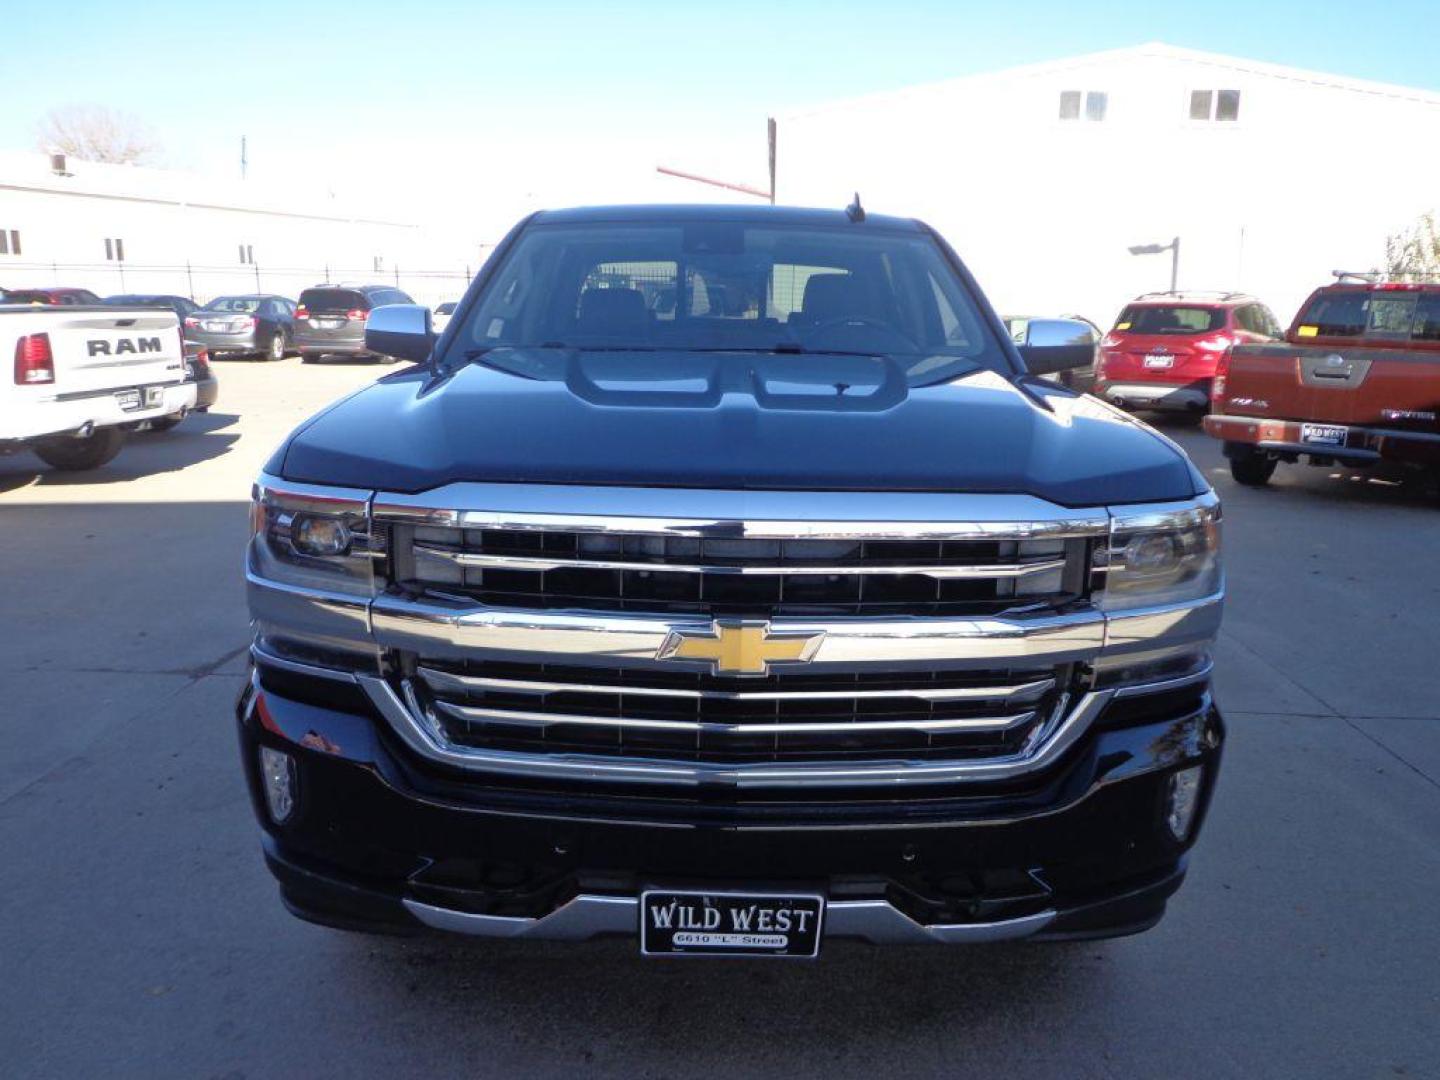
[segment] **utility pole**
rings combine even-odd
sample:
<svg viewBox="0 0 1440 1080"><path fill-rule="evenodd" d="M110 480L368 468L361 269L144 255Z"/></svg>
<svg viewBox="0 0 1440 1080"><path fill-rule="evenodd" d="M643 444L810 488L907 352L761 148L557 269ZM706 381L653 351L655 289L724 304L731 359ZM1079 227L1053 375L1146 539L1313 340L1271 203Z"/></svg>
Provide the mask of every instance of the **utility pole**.
<svg viewBox="0 0 1440 1080"><path fill-rule="evenodd" d="M769 199L771 206L776 203L776 161L777 129L776 120L771 116L767 121L768 162L769 186Z"/></svg>

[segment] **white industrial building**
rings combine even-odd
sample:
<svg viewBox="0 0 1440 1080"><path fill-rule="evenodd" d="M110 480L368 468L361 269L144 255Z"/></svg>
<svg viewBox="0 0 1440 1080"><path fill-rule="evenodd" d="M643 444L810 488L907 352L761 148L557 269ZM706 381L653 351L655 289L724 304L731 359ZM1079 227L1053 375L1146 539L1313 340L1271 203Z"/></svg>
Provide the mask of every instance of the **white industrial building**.
<svg viewBox="0 0 1440 1080"><path fill-rule="evenodd" d="M105 295L127 292L179 293L203 301L219 293L258 290L294 295L303 287L327 279L394 281L395 272L424 268L450 270L455 281L438 282L435 292L451 294L464 282L464 264L459 257L436 268L434 252L423 243L419 227L293 185L282 188L179 171L52 158L44 153L0 153L0 287L77 286Z"/></svg>
<svg viewBox="0 0 1440 1080"><path fill-rule="evenodd" d="M1337 269L1368 269L1382 264L1385 238L1440 202L1440 94L1150 44L778 113L777 195L782 203L842 206L857 189L868 209L924 218L950 239L1000 309L1014 313L1078 313L1108 325L1125 300L1143 291L1169 288L1170 253L1133 256L1128 247L1180 240L1179 283L1182 288L1250 291L1265 299L1286 322L1307 293Z"/></svg>

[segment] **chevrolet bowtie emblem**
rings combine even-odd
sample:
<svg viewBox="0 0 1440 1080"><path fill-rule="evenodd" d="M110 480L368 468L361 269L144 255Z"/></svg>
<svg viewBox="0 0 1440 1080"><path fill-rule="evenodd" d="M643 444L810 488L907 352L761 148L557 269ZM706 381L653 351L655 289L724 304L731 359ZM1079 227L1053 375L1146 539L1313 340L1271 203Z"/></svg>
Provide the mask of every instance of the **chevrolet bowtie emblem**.
<svg viewBox="0 0 1440 1080"><path fill-rule="evenodd" d="M661 646L656 658L709 661L714 674L756 676L768 674L771 664L805 662L812 658L824 636L824 632L772 632L767 621L715 620L708 631L671 630Z"/></svg>

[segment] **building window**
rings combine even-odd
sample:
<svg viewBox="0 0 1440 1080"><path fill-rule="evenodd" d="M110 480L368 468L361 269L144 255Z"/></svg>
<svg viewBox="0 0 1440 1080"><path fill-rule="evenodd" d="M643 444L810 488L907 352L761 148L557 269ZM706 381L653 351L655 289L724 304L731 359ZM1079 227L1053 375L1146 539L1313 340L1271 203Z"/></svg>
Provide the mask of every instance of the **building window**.
<svg viewBox="0 0 1440 1080"><path fill-rule="evenodd" d="M1091 91L1067 90L1060 93L1059 116L1060 120L1077 120L1081 118L1083 101L1083 117L1089 121L1101 121L1105 120L1108 103L1108 96L1107 92Z"/></svg>
<svg viewBox="0 0 1440 1080"><path fill-rule="evenodd" d="M104 240L106 257L106 261L124 261L125 257L123 240L118 238L107 238Z"/></svg>
<svg viewBox="0 0 1440 1080"><path fill-rule="evenodd" d="M8 230L0 229L0 255L18 255L22 254L19 230Z"/></svg>
<svg viewBox="0 0 1440 1080"><path fill-rule="evenodd" d="M383 256L377 255L373 257L373 271L378 273L384 271L384 261Z"/></svg>
<svg viewBox="0 0 1440 1080"><path fill-rule="evenodd" d="M242 244L238 246L240 264L254 264L253 246L251 245Z"/></svg>
<svg viewBox="0 0 1440 1080"><path fill-rule="evenodd" d="M1190 92L1189 117L1192 121L1209 121L1232 122L1238 120L1240 100L1240 91L1231 89L1220 90L1197 90Z"/></svg>

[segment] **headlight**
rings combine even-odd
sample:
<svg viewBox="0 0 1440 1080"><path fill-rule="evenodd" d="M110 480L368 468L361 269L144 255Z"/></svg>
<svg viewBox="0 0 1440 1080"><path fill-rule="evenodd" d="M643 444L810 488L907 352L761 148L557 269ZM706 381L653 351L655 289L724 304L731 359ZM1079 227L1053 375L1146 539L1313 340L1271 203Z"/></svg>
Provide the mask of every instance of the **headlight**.
<svg viewBox="0 0 1440 1080"><path fill-rule="evenodd" d="M1113 508L1105 587L1099 595L1099 606L1107 612L1182 603L1212 595L1222 590L1223 576L1220 560L1220 506L1212 494L1190 503L1144 508Z"/></svg>
<svg viewBox="0 0 1440 1080"><path fill-rule="evenodd" d="M334 592L372 595L374 587L374 560L379 551L369 530L368 505L371 492L265 481L255 484L252 507L251 568L260 578Z"/></svg>

